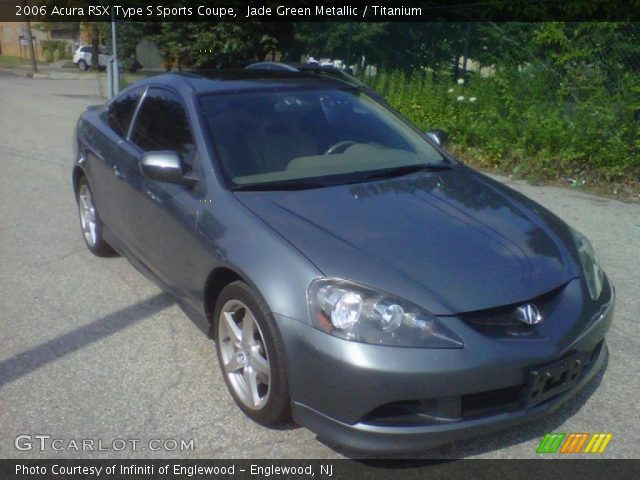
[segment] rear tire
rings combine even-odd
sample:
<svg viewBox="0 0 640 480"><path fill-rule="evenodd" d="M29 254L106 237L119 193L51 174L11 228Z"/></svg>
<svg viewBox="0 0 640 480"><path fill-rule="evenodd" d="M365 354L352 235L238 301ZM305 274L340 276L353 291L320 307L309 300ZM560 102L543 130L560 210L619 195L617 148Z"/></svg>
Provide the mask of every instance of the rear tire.
<svg viewBox="0 0 640 480"><path fill-rule="evenodd" d="M275 323L266 304L257 292L243 282L237 280L224 288L217 299L214 316L214 330L218 362L225 382L236 403L243 412L253 420L265 426L276 426L290 420L290 397L286 373L284 347Z"/></svg>
<svg viewBox="0 0 640 480"><path fill-rule="evenodd" d="M103 257L113 256L117 253L113 249L102 237L103 231L103 225L96 208L93 196L86 177L82 177L78 183L76 199L78 206L80 218L81 229L85 243L90 251L96 256Z"/></svg>
<svg viewBox="0 0 640 480"><path fill-rule="evenodd" d="M89 67L85 60L82 60L82 59L78 61L77 66L80 71L87 71Z"/></svg>

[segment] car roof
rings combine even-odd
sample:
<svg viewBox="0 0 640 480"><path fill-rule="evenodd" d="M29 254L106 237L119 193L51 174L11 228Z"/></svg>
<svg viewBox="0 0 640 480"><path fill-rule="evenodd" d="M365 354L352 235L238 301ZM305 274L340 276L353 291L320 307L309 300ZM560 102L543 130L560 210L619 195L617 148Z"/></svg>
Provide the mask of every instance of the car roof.
<svg viewBox="0 0 640 480"><path fill-rule="evenodd" d="M342 70L333 65L327 64L322 64L315 62L308 62L304 63L300 62L285 62L266 61L262 62L259 62L248 65L245 69L251 70L258 69L283 70L284 71L296 71L313 70L318 71L322 70L329 71L336 71L341 72Z"/></svg>
<svg viewBox="0 0 640 480"><path fill-rule="evenodd" d="M325 64L320 64L316 62L299 63L291 62L284 62L266 61L251 64L244 68L248 70L272 70L287 71L311 73L315 73L321 75L325 74L332 75L339 79L358 87L367 87L364 83L348 72L341 69L333 65Z"/></svg>
<svg viewBox="0 0 640 480"><path fill-rule="evenodd" d="M164 85L173 87L179 90L188 89L197 94L208 93L275 90L297 88L324 89L353 88L353 85L340 79L320 76L312 73L262 69L250 70L217 70L182 73L166 73L140 81L135 85Z"/></svg>

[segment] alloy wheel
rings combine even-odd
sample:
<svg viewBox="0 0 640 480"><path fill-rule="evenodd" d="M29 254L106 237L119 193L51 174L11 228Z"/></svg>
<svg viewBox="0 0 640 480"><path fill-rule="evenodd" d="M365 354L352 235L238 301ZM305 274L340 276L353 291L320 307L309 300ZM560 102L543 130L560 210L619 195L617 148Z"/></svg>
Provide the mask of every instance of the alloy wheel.
<svg viewBox="0 0 640 480"><path fill-rule="evenodd" d="M83 184L80 188L78 195L78 201L81 223L82 232L89 246L94 246L97 241L97 234L96 229L97 225L96 218L96 212L91 193L87 185Z"/></svg>
<svg viewBox="0 0 640 480"><path fill-rule="evenodd" d="M271 370L263 334L251 310L240 300L233 299L226 302L222 308L218 325L219 347L223 365L223 371L236 395L245 406L252 410L261 410L269 399Z"/></svg>

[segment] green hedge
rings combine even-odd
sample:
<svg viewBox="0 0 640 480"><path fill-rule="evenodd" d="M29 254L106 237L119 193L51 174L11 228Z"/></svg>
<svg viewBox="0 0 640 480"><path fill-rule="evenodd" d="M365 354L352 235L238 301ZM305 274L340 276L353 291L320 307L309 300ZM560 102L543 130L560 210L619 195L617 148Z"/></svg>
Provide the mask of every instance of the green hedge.
<svg viewBox="0 0 640 480"><path fill-rule="evenodd" d="M42 40L41 45L44 57L47 62L52 62L64 59L71 59L67 46L66 42L59 40Z"/></svg>
<svg viewBox="0 0 640 480"><path fill-rule="evenodd" d="M598 72L584 68L580 77L559 77L541 66L529 65L512 70L488 70L482 75L473 72L464 83L448 74L419 69L408 75L400 71L382 72L364 79L370 86L384 95L391 105L424 129L441 128L449 132L454 150L484 166L497 170L540 179L579 178L595 181L638 182L640 174L639 100L640 84L637 75L626 74L615 86L599 81Z"/></svg>

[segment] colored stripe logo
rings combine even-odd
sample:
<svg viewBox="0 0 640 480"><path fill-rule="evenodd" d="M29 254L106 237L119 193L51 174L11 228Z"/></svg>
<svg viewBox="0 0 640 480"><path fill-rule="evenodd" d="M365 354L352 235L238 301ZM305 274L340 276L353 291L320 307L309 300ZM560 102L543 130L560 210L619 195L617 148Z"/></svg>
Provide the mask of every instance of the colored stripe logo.
<svg viewBox="0 0 640 480"><path fill-rule="evenodd" d="M551 454L555 453L568 454L588 453L591 454L600 454L604 452L613 436L611 433L571 433L567 434L563 433L547 433L542 439L535 453L544 454Z"/></svg>

